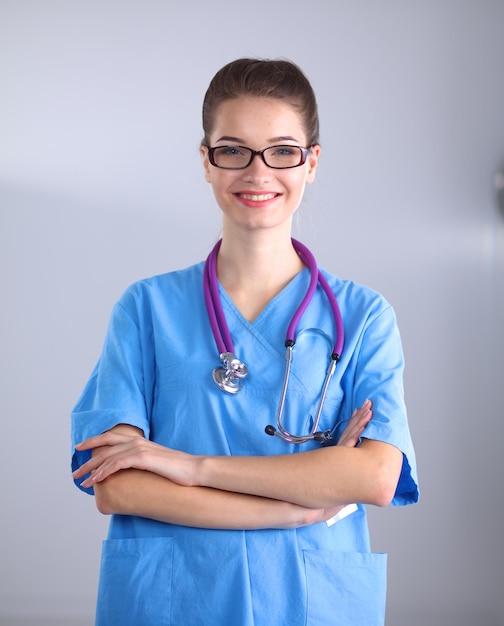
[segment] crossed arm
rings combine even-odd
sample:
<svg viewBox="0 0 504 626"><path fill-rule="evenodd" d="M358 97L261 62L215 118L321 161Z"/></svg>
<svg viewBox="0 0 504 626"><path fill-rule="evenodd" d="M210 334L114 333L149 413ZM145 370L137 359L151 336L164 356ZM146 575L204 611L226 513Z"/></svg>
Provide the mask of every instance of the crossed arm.
<svg viewBox="0 0 504 626"><path fill-rule="evenodd" d="M371 417L371 404L368 400L352 417L337 445L297 454L258 457L230 456L196 456L165 447L144 438L142 432L131 426L121 425L77 445L78 450L93 450L92 458L73 473L74 478L79 479L91 472L91 476L82 482L83 487L94 487L97 505L101 512L136 515L161 521L189 526L226 529L291 528L322 522L332 517L346 504L358 502L383 506L389 503L395 491L402 463L402 452L389 444L365 439L359 447L354 447Z"/></svg>

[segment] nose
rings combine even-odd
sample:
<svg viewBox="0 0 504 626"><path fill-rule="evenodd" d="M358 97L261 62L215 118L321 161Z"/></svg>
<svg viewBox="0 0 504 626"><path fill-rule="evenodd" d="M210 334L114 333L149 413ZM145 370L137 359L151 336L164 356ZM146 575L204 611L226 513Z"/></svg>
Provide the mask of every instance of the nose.
<svg viewBox="0 0 504 626"><path fill-rule="evenodd" d="M267 166L260 154L255 154L251 162L248 167L243 170L244 176L244 180L256 183L268 181L272 176L272 169Z"/></svg>

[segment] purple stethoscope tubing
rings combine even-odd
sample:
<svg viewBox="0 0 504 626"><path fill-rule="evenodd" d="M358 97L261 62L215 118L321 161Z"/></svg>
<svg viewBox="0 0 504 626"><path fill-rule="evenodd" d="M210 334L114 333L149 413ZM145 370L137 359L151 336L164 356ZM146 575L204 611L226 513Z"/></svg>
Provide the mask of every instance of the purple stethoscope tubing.
<svg viewBox="0 0 504 626"><path fill-rule="evenodd" d="M292 242L295 249L301 259L309 269L311 278L307 292L292 319L287 330L286 340L295 341L295 333L300 320L312 298L315 292L318 282L321 285L329 301L332 311L335 323L336 331L336 338L333 353L335 360L339 360L342 352L344 340L344 330L342 318L339 307L333 292L324 276L318 267L315 258L308 248L298 241L293 239Z"/></svg>
<svg viewBox="0 0 504 626"><path fill-rule="evenodd" d="M220 298L216 274L216 259L221 244L221 240L219 240L208 257L204 269L204 296L210 323L215 340L220 354L228 352L234 353L233 343L225 318Z"/></svg>
<svg viewBox="0 0 504 626"><path fill-rule="evenodd" d="M292 318L287 330L285 343L286 349L286 368L277 417L277 429L269 424L265 430L267 434L276 436L290 443L300 444L312 440L322 443L332 439L329 431L317 431L329 383L342 353L344 342L344 328L341 313L336 298L326 279L318 268L315 258L306 246L292 238L293 246L303 263L308 267L310 274L310 282L306 293ZM329 301L334 319L336 334L335 342L321 393L321 397L311 434L298 436L290 433L282 426L282 417L288 385L292 355L297 327L315 292L318 284L322 287ZM247 369L244 363L236 358L232 339L229 331L220 299L216 268L216 259L221 243L220 239L210 253L205 263L203 283L204 297L210 324L223 366L213 369L214 382L224 391L235 395L241 388L242 380L247 374Z"/></svg>

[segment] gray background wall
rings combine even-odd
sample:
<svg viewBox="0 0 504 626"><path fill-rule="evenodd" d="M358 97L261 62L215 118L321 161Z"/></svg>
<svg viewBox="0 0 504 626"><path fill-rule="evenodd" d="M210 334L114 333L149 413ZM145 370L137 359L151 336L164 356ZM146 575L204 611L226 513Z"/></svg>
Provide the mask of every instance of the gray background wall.
<svg viewBox="0 0 504 626"><path fill-rule="evenodd" d="M92 625L100 547L108 525L91 501L72 486L69 468L69 414L98 355L112 305L127 285L139 278L202 260L219 234L219 212L203 178L199 156L201 98L211 77L220 66L239 55L292 58L312 79L321 107L323 155L317 182L309 188L297 222L297 235L311 246L325 269L376 287L394 304L399 318L407 358L406 387L411 427L417 448L422 491L421 503L413 508L370 511L374 550L390 553L388 625L504 625L502 406L504 331L504 216L498 214L493 187L494 174L504 166L504 2L496 0L271 1L146 1L0 0L0 216L1 294L0 458L2 482L0 624Z"/></svg>

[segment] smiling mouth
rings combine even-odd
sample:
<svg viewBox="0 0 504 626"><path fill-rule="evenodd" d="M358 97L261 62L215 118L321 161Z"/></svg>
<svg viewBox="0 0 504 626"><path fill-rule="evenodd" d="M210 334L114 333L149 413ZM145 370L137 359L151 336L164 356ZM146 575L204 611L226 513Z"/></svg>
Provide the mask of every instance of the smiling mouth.
<svg viewBox="0 0 504 626"><path fill-rule="evenodd" d="M236 193L237 196L246 200L259 202L269 200L274 198L279 194L275 193L255 194Z"/></svg>

